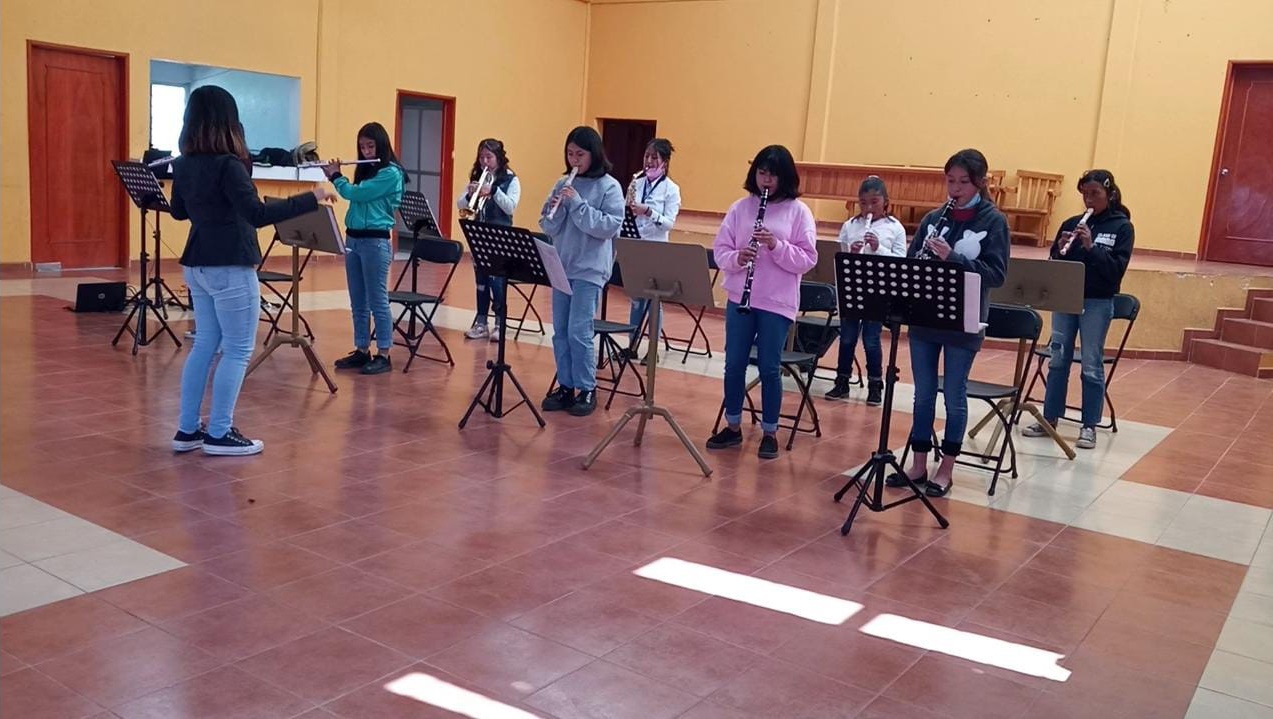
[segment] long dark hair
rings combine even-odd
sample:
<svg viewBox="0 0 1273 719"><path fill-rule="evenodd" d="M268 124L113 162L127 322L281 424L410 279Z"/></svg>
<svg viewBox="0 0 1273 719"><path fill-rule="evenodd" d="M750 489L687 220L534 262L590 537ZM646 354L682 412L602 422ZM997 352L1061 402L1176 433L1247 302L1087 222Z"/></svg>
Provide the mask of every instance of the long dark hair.
<svg viewBox="0 0 1273 719"><path fill-rule="evenodd" d="M799 189L799 177L792 154L784 145L770 145L760 150L752 161L743 187L751 194L758 196L762 193L754 177L759 168L777 176L779 181L777 190L769 195L769 200L773 202L798 198L800 194Z"/></svg>
<svg viewBox="0 0 1273 719"><path fill-rule="evenodd" d="M497 181L510 173L508 159L504 145L499 139L489 138L480 141L475 154L475 159L470 174L470 182L478 181L482 173L482 167L480 163L480 155L482 150L486 150L492 153L497 159L497 167L494 174Z"/></svg>
<svg viewBox="0 0 1273 719"><path fill-rule="evenodd" d="M965 170L968 174L970 179L978 189L982 200L989 200L990 196L987 179L988 171L988 162L984 154L978 150L969 148L961 150L950 157L944 165L944 171L949 172L954 166Z"/></svg>
<svg viewBox="0 0 1273 719"><path fill-rule="evenodd" d="M182 155L210 154L217 155L229 154L235 156L250 167L250 159L236 102L231 94L220 86L204 85L194 90L188 98L184 115L184 122L179 138L179 149Z"/></svg>
<svg viewBox="0 0 1273 719"><path fill-rule="evenodd" d="M600 178L611 171L612 166L605 154L602 138L594 128L587 126L578 126L569 133L563 146L564 173L568 174L571 169L566 149L569 144L573 144L590 154L590 165L588 171L579 175L590 178Z"/></svg>
<svg viewBox="0 0 1273 719"><path fill-rule="evenodd" d="M356 137L372 140L376 146L376 156L380 161L375 164L359 164L355 166L354 179L355 184L368 180L376 176L380 169L393 165L398 167L403 174L404 184L408 181L406 174L394 151L387 131L384 126L377 122L370 122L361 127ZM361 160L361 150L357 150L356 157Z"/></svg>
<svg viewBox="0 0 1273 719"><path fill-rule="evenodd" d="M1090 182L1094 182L1103 187L1107 193L1110 209L1118 211L1131 218L1131 211L1122 201L1122 194L1111 171L1100 169L1093 169L1086 172L1080 177L1075 187L1082 193L1082 186Z"/></svg>

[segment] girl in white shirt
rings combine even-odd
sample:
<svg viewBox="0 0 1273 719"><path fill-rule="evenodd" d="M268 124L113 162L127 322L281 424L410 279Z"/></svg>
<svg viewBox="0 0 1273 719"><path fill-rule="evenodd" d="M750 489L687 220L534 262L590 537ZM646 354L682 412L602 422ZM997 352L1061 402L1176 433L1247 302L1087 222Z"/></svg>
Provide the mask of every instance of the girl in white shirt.
<svg viewBox="0 0 1273 719"><path fill-rule="evenodd" d="M877 176L869 176L860 186L858 200L860 212L843 225L839 235L842 250L847 252L899 257L905 257L907 250L906 231L902 224L889 213L887 189L882 179ZM835 400L847 398L850 393L850 379L857 340L861 337L867 361L868 389L867 406L881 405L883 388L882 369L881 323L841 318L839 352L835 385L825 396Z"/></svg>
<svg viewBox="0 0 1273 719"><path fill-rule="evenodd" d="M644 174L635 181L628 209L633 213L641 240L667 242L681 206L681 197L679 187L668 175L670 159L675 149L669 140L655 137L646 147L643 160ZM640 328L648 310L648 301L644 299L631 299L629 323ZM640 337L635 334L632 339L632 351L635 357Z"/></svg>

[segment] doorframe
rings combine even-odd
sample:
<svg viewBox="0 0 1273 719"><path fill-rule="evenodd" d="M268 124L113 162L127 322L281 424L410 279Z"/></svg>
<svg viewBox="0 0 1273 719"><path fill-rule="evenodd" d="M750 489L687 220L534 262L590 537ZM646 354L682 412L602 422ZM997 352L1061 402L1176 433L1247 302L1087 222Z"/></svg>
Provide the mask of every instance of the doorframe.
<svg viewBox="0 0 1273 719"><path fill-rule="evenodd" d="M1208 180L1198 246L1197 258L1206 262L1210 235L1209 231L1214 215L1214 206L1219 187L1218 181L1222 162L1222 153L1226 139L1226 129L1228 125L1232 108L1234 83L1237 72L1247 68L1273 68L1273 61L1240 61L1230 60L1227 64L1212 161Z"/></svg>
<svg viewBox="0 0 1273 719"><path fill-rule="evenodd" d="M36 125L34 116L33 91L35 80L33 57L37 49L51 50L68 53L102 57L115 61L121 72L118 101L122 114L114 155L121 160L129 159L130 110L129 106L130 84L130 53L27 39L26 55L27 65L27 83L28 148ZM126 194L119 188L117 194L120 216L117 241L117 265L126 270L130 267L131 249L131 223L129 219L129 202ZM30 216L32 220L28 238L29 264L34 265L34 228L33 221L35 156L28 151L28 196ZM146 238L142 237L140 241L144 243Z"/></svg>
<svg viewBox="0 0 1273 719"><path fill-rule="evenodd" d="M440 155L441 159L439 197L439 207L434 208L438 215L439 230L449 235L452 227L453 178L454 166L456 97L446 96L400 89L396 90L394 122L394 138L395 148L401 148L401 128L400 123L403 101L413 99L440 102L443 106L443 124L441 137L444 147Z"/></svg>

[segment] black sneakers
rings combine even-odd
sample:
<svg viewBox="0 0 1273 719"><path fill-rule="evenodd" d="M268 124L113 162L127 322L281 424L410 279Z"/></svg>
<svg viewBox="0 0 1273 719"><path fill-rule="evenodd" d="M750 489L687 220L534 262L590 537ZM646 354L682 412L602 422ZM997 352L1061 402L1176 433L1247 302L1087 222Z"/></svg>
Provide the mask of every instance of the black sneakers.
<svg viewBox="0 0 1273 719"><path fill-rule="evenodd" d="M596 390L581 390L574 399L572 404L567 410L570 415L579 417L588 416L596 409Z"/></svg>
<svg viewBox="0 0 1273 719"><path fill-rule="evenodd" d="M776 436L767 434L763 436L757 452L759 458L764 459L773 459L778 457L779 451Z"/></svg>
<svg viewBox="0 0 1273 719"><path fill-rule="evenodd" d="M196 431L189 433L178 430L173 438L171 445L174 452L182 453L196 450L202 447L206 438L205 428L201 425Z"/></svg>
<svg viewBox="0 0 1273 719"><path fill-rule="evenodd" d="M725 449L741 445L742 441L742 430L732 429L727 426L720 431L713 435L707 440L706 447L709 449Z"/></svg>
<svg viewBox="0 0 1273 719"><path fill-rule="evenodd" d="M575 402L575 397L573 388L559 386L558 388L545 397L541 403L541 409L546 412L561 411L569 409Z"/></svg>
<svg viewBox="0 0 1273 719"><path fill-rule="evenodd" d="M849 378L841 376L837 376L834 387L823 396L827 399L836 400L847 399L850 394L850 382Z"/></svg>
<svg viewBox="0 0 1273 719"><path fill-rule="evenodd" d="M354 350L346 356L335 361L334 365L337 370L358 369L363 368L372 361L371 353L360 350Z"/></svg>
<svg viewBox="0 0 1273 719"><path fill-rule="evenodd" d="M882 404L883 381L876 379L872 379L868 381L868 394L866 402L867 406L878 406Z"/></svg>
<svg viewBox="0 0 1273 719"><path fill-rule="evenodd" d="M205 435L202 445L205 454L220 456L241 456L254 455L263 451L263 442L259 440L251 440L242 435L237 428L232 427L223 437L217 438Z"/></svg>
<svg viewBox="0 0 1273 719"><path fill-rule="evenodd" d="M373 375L388 372L392 369L391 361L388 355L377 354L361 367L360 373L366 375Z"/></svg>

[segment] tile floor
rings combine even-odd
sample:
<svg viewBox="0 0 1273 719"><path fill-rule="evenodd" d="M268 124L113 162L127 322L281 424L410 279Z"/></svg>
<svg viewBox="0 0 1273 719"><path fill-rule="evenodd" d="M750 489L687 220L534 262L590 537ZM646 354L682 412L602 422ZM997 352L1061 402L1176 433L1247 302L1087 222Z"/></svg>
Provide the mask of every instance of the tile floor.
<svg viewBox="0 0 1273 719"><path fill-rule="evenodd" d="M454 368L418 360L412 371L371 378L340 375L334 397L312 380L299 353L282 349L245 384L235 423L268 442L264 456L241 459L174 456L167 450L183 353L161 342L134 356L108 345L120 318L70 315L62 310L78 278L0 280L0 615L0 705L22 717L1100 717L1273 717L1273 539L1268 538L1273 482L1258 448L1273 385L1183 364L1128 361L1113 389L1121 430L1072 463L1040 440L1019 440L1021 474L988 498L984 473L964 470L950 499L939 502L952 527L940 531L918 505L861 517L847 539L835 532L847 509L829 498L873 446L879 416L856 401L820 404L823 437L799 436L794 451L762 466L750 441L740 453L710 454L715 473L702 479L667 429L656 422L643 448L620 440L587 472L578 463L626 404L585 420L551 415L541 431L521 409L498 423L478 414L463 432L455 424L484 375L490 345L462 340L472 302L463 268L438 322L458 361ZM715 359L664 360L658 394L697 442L709 433L719 402L719 351ZM348 331L338 266L319 263L304 299L325 362L346 351ZM508 352L519 377L536 398L551 378L551 352L539 336L524 335ZM977 361L978 378L1004 378L1012 357L987 350ZM891 439L899 446L909 417L899 411ZM719 319L705 321L715 349L722 346ZM669 326L684 336L686 319L674 313ZM899 408L910 404L909 387L899 387Z"/></svg>

